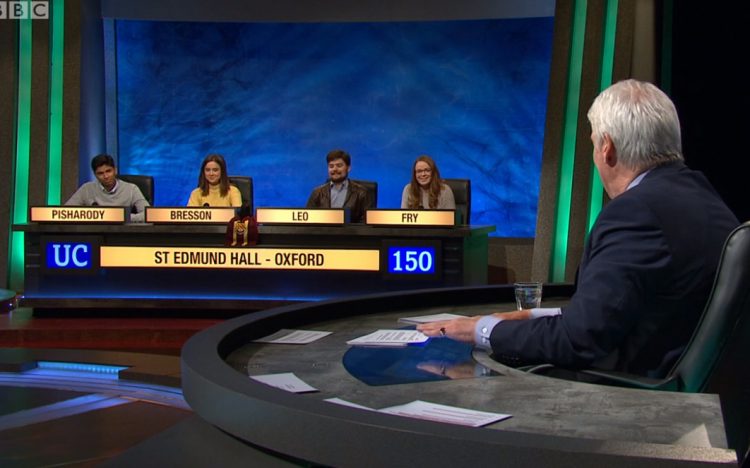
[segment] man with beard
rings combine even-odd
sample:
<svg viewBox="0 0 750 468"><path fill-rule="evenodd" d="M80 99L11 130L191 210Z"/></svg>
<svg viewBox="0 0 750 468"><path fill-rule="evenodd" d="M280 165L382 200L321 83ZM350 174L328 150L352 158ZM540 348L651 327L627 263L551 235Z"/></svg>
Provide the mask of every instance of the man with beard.
<svg viewBox="0 0 750 468"><path fill-rule="evenodd" d="M351 167L351 156L346 152L338 149L329 152L326 157L328 166L328 181L313 190L306 204L306 208L341 208L348 209L350 214L350 221L354 223L361 223L365 221L365 211L372 207L372 203L364 186L348 178Z"/></svg>

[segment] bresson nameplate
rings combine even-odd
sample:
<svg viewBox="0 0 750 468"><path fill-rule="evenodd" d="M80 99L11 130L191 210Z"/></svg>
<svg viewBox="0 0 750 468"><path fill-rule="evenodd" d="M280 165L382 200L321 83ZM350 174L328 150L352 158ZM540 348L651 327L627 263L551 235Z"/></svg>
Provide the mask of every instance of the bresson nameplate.
<svg viewBox="0 0 750 468"><path fill-rule="evenodd" d="M236 214L235 208L231 207L146 207L145 221L148 223L161 224L224 224L230 221Z"/></svg>

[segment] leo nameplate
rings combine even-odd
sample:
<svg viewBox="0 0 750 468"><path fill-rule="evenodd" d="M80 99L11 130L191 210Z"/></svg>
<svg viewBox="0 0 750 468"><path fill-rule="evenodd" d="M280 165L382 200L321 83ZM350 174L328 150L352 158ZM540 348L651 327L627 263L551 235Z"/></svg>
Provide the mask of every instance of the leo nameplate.
<svg viewBox="0 0 750 468"><path fill-rule="evenodd" d="M344 209L311 209L289 208L257 208L256 213L256 219L259 224L324 224L329 225L344 224L346 221L346 213Z"/></svg>
<svg viewBox="0 0 750 468"><path fill-rule="evenodd" d="M145 221L148 223L161 224L226 224L236 215L235 208L229 207L146 207Z"/></svg>
<svg viewBox="0 0 750 468"><path fill-rule="evenodd" d="M368 210L366 213L366 224L371 225L406 226L455 226L455 210Z"/></svg>
<svg viewBox="0 0 750 468"><path fill-rule="evenodd" d="M37 206L30 208L29 221L34 222L59 223L68 223L83 224L90 223L94 224L101 223L125 223L127 219L126 207L81 206Z"/></svg>

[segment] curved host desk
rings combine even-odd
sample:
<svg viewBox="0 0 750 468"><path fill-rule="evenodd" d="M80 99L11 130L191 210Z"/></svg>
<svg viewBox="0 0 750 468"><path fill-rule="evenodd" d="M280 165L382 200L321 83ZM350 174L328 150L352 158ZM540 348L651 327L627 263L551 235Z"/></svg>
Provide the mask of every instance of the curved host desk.
<svg viewBox="0 0 750 468"><path fill-rule="evenodd" d="M483 351L474 351L468 378L448 378L455 354L445 351L444 374L420 371L419 348L409 349L409 358L389 363L371 361L379 378L389 373L420 376L408 383L369 385L350 373L353 349L344 342L382 328L400 328L397 318L446 312L468 315L512 309L512 286L489 286L410 291L282 307L232 319L195 335L184 346L182 356L182 381L185 398L200 417L247 444L248 453L260 450L290 460L328 466L558 466L594 467L671 466L736 466L736 455L727 446L718 395L647 391L601 386L527 374L492 361ZM322 401L334 397L376 409L418 400L482 411L511 414L511 418L480 428L474 428L402 417ZM331 335L306 345L259 344L250 342L283 328L332 331ZM291 372L320 391L296 395L255 381L247 375L270 374ZM565 300L562 287L548 286L545 290L545 304L554 306ZM435 362L434 352L426 359Z"/></svg>

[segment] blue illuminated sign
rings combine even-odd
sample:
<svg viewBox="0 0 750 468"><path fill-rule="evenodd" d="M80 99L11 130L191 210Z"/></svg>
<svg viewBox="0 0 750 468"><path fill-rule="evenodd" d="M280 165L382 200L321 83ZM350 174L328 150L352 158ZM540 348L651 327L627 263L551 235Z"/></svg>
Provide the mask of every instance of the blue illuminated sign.
<svg viewBox="0 0 750 468"><path fill-rule="evenodd" d="M48 242L46 245L46 267L52 269L88 269L92 268L92 253L93 251L91 243L73 242Z"/></svg>
<svg viewBox="0 0 750 468"><path fill-rule="evenodd" d="M393 274L434 274L436 266L436 251L435 247L404 246L392 246L388 248L388 273Z"/></svg>

